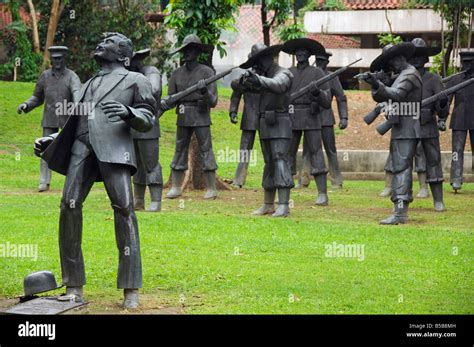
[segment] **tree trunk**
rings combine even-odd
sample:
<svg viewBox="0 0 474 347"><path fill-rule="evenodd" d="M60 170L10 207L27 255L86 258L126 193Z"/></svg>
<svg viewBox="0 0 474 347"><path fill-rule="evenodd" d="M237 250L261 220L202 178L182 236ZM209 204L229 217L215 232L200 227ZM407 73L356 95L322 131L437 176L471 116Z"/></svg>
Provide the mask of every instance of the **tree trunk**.
<svg viewBox="0 0 474 347"><path fill-rule="evenodd" d="M35 53L40 53L40 46L38 29L36 13L35 7L32 0L27 0L27 2L29 9L32 22L32 30L33 48Z"/></svg>
<svg viewBox="0 0 474 347"><path fill-rule="evenodd" d="M61 13L64 7L60 0L53 0L51 7L50 19L49 20L46 40L45 47L43 55L43 67L49 66L49 61L48 48L54 44L54 38Z"/></svg>
<svg viewBox="0 0 474 347"><path fill-rule="evenodd" d="M270 27L268 24L267 11L266 4L265 0L262 0L260 12L261 12L261 20L262 26L263 40L265 45L270 46Z"/></svg>

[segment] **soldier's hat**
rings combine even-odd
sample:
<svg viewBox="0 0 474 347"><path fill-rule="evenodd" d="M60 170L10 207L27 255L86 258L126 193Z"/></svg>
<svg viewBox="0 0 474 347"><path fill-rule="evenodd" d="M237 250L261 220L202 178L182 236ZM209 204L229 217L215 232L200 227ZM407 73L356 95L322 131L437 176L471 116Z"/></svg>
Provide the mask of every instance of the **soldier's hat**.
<svg viewBox="0 0 474 347"><path fill-rule="evenodd" d="M67 54L69 50L68 49L66 46L51 46L47 48L50 53L50 56L53 57L59 57L63 56Z"/></svg>
<svg viewBox="0 0 474 347"><path fill-rule="evenodd" d="M271 55L273 56L279 53L282 47L282 45L277 45L267 46L264 44L257 44L253 45L247 61L240 65L240 68L245 69L247 69L252 67L257 64L258 59L262 57L267 55Z"/></svg>
<svg viewBox="0 0 474 347"><path fill-rule="evenodd" d="M281 49L284 52L290 54L295 54L298 48L304 48L309 51L311 55L320 55L325 53L324 47L317 41L312 39L306 38L299 38L293 39L288 41L284 43Z"/></svg>
<svg viewBox="0 0 474 347"><path fill-rule="evenodd" d="M328 51L325 50L322 54L316 55L316 59L319 60L329 60L329 57L333 56L332 55L332 53Z"/></svg>
<svg viewBox="0 0 474 347"><path fill-rule="evenodd" d="M393 58L397 56L405 56L407 60L412 57L416 49L414 44L410 42L403 42L395 45L389 44L384 47L381 54L377 57L373 61L370 66L370 71L374 72L382 70L388 70L388 62Z"/></svg>
<svg viewBox="0 0 474 347"><path fill-rule="evenodd" d="M463 50L465 51L460 51L459 55L460 55L461 60L465 61L469 61L474 60L474 50Z"/></svg>
<svg viewBox="0 0 474 347"><path fill-rule="evenodd" d="M170 52L171 55L175 54L183 50L188 47L192 47L197 49L201 51L203 53L212 53L214 48L214 46L209 44L203 44L201 40L198 36L194 34L190 34L185 37L181 46L174 50L175 51Z"/></svg>
<svg viewBox="0 0 474 347"><path fill-rule="evenodd" d="M143 60L144 59L150 55L150 48L146 48L138 51L134 51L133 53L132 60L135 59L139 60Z"/></svg>
<svg viewBox="0 0 474 347"><path fill-rule="evenodd" d="M441 47L428 47L425 41L421 38L416 38L411 41L415 46L415 51L413 56L432 56L437 54L441 52Z"/></svg>

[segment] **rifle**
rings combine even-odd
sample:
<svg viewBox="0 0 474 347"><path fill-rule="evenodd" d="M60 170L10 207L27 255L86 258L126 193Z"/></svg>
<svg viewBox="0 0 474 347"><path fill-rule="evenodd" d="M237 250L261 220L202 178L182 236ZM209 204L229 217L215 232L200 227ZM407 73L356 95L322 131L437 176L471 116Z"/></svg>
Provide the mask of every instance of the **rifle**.
<svg viewBox="0 0 474 347"><path fill-rule="evenodd" d="M362 58L360 58L349 64L340 68L335 71L330 73L319 79L311 83L295 92L290 95L290 103L302 96L306 94L316 88L333 79L341 74L346 71L349 67L362 60Z"/></svg>
<svg viewBox="0 0 474 347"><path fill-rule="evenodd" d="M161 117L164 112L173 107L182 99L187 96L194 93L198 90L197 84L195 84L181 91L171 95L169 95L161 100L158 111L157 117ZM231 73L237 67L233 67L208 78L204 80L206 85L207 86Z"/></svg>
<svg viewBox="0 0 474 347"><path fill-rule="evenodd" d="M441 80L443 81L441 82L446 83L450 80L456 76L462 75L468 70L464 70L460 72L446 77Z"/></svg>
<svg viewBox="0 0 474 347"><path fill-rule="evenodd" d="M427 98L423 99L421 103L420 110L425 107L439 100L444 97L446 97L458 91L459 90L464 88L473 83L474 83L474 77L467 80L449 88ZM389 119L376 127L377 132L381 135L383 135L387 132L392 128L393 124Z"/></svg>

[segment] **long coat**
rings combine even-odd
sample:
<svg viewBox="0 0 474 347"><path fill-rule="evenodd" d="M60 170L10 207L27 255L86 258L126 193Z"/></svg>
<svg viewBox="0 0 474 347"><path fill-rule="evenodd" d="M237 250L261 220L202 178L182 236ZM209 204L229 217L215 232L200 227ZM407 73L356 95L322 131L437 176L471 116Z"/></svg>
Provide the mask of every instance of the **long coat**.
<svg viewBox="0 0 474 347"><path fill-rule="evenodd" d="M130 128L140 131L145 132L151 129L154 118L156 103L152 93L151 85L148 79L139 73L130 72L123 68L112 71L109 83L100 87L94 94L93 103L94 107L93 112L89 114L88 121L89 137L91 145L98 160L102 162L129 165L133 175L136 171L136 161ZM64 128L47 148L42 157L48 164L49 168L66 176L71 156L71 149L76 137L76 129L80 115L71 115L68 119ZM99 103L113 100L126 106L135 117L131 119L110 122ZM87 89L94 78L92 78L81 88L79 101L82 102Z"/></svg>
<svg viewBox="0 0 474 347"><path fill-rule="evenodd" d="M450 105L454 97L454 106L449 127L454 130L465 130L474 129L474 84L471 84L450 96L449 103ZM474 77L473 75L464 74L452 78L447 84L448 88L464 81L470 78Z"/></svg>

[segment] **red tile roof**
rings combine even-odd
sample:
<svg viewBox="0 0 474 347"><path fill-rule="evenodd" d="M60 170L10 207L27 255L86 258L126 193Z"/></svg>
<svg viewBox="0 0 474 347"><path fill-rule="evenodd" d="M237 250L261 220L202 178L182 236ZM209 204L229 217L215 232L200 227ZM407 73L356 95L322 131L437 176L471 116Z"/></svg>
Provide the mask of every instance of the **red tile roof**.
<svg viewBox="0 0 474 347"><path fill-rule="evenodd" d="M398 9L402 7L408 3L408 0L342 0L345 7L350 10L366 10L389 9ZM418 4L410 4L411 7L416 8L429 8L430 6ZM324 5L325 0L315 0L320 5Z"/></svg>
<svg viewBox="0 0 474 347"><path fill-rule="evenodd" d="M239 14L236 20L236 31L235 35L229 35L229 39L226 40L229 48L249 47L249 43L252 44L263 42L263 36L261 26L261 22L260 5L245 5L240 7ZM360 42L350 37L339 35L329 35L309 33L308 32L307 37L317 40L327 48L360 48ZM279 43L279 39L275 32L271 31L271 44Z"/></svg>
<svg viewBox="0 0 474 347"><path fill-rule="evenodd" d="M0 29L2 29L8 25L12 22L12 17L8 7L4 4L0 4ZM22 20L28 24L30 21L30 17L28 12L27 12L22 8L20 8L20 16Z"/></svg>

